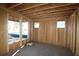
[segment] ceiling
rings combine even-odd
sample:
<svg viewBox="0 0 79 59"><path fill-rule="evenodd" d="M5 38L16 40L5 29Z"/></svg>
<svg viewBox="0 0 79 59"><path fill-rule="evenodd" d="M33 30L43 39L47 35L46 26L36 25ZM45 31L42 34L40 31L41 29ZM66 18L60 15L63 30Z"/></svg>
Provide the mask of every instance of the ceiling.
<svg viewBox="0 0 79 59"><path fill-rule="evenodd" d="M56 15L56 17L60 16L64 16L69 15L77 8L78 8L79 4L77 4L71 3L73 4L69 3L65 4L67 3L12 3L14 4L10 3L7 3L6 6L6 8L10 9L18 13L22 14L27 17L32 18L38 18L51 17L55 17Z"/></svg>

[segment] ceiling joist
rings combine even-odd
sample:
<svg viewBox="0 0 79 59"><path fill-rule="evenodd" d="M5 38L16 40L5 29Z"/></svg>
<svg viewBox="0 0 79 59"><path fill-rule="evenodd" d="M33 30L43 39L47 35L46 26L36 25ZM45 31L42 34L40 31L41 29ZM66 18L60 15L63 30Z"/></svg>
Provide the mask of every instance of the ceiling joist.
<svg viewBox="0 0 79 59"><path fill-rule="evenodd" d="M20 13L26 15L28 14L29 15L36 15L41 14L54 12L66 10L77 9L75 8L79 7L79 5L72 5L68 6L61 7L49 9L43 11L39 11L34 13Z"/></svg>
<svg viewBox="0 0 79 59"><path fill-rule="evenodd" d="M49 4L35 8L29 9L31 10L22 11L19 13L28 13L26 14L31 13L36 13L37 12L46 10L51 9L59 8L60 7L72 5L73 4Z"/></svg>
<svg viewBox="0 0 79 59"><path fill-rule="evenodd" d="M8 4L7 8L12 9L10 8L14 8L22 4L23 3L18 3L14 4Z"/></svg>
<svg viewBox="0 0 79 59"><path fill-rule="evenodd" d="M17 7L14 9L17 13L18 12L31 9L34 8L41 6L46 5L46 3L42 4L44 3L41 3L37 4L23 4L23 7Z"/></svg>
<svg viewBox="0 0 79 59"><path fill-rule="evenodd" d="M69 14L73 13L73 11L77 9L79 6L79 4L75 3L15 3L13 4L7 4L7 8L16 12L17 13L24 15L26 17L32 18L36 18L40 17L38 18L44 17L57 16L63 15L61 16L67 15L71 15ZM13 14L12 13L12 15L13 15Z"/></svg>
<svg viewBox="0 0 79 59"><path fill-rule="evenodd" d="M66 11L60 11L53 13L49 13L38 15L34 16L36 15L30 15L32 18L36 18L45 17L49 16L47 17L54 16L58 16L56 15L60 16L59 15L65 16L66 14L66 16L71 14L71 12L72 14L74 10L67 10L69 11L64 12ZM29 16L29 15L28 15L28 16Z"/></svg>

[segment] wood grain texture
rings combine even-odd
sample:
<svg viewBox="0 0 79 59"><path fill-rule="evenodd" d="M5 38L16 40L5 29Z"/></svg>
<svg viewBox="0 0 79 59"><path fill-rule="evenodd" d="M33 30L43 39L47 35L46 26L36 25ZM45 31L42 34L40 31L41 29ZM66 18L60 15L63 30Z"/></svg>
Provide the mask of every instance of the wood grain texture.
<svg viewBox="0 0 79 59"><path fill-rule="evenodd" d="M9 51L8 46L8 26L7 21L8 23L7 11L3 9L0 8L0 55L7 53Z"/></svg>
<svg viewBox="0 0 79 59"><path fill-rule="evenodd" d="M67 19L67 47L70 48L75 54L76 46L75 48L76 44L75 46L76 42L76 10L70 17L68 21Z"/></svg>
<svg viewBox="0 0 79 59"><path fill-rule="evenodd" d="M38 21L40 24L40 25L39 29L35 29L34 27L34 39L39 42L42 42L50 44L55 44L56 46L56 44L61 46L65 46L65 42L66 38L64 37L66 37L65 32L66 34L65 29L58 29L57 26L57 21L61 20L61 19L65 19L67 18L63 18L59 17L61 18L51 18L45 19L37 20L34 22ZM64 20L64 21L65 21L66 20Z"/></svg>
<svg viewBox="0 0 79 59"><path fill-rule="evenodd" d="M46 19L42 18L44 19L35 20L35 23L37 20L40 24L40 28L36 30L35 28L34 31L34 36L35 38L34 39L39 42L44 42L45 43L58 45L69 48L69 49L73 51L73 53L77 53L77 55L79 50L78 47L78 32L77 33L76 30L78 31L78 26L76 29L76 24L77 24L76 21L76 19L78 23L78 21L77 16L78 18L77 11L74 11L70 16L66 17L61 16L64 18L59 17L57 18L46 18L48 19L44 18ZM66 23L66 27L63 29L55 27L57 26L57 21L63 21L63 19ZM76 38L77 35L77 40Z"/></svg>
<svg viewBox="0 0 79 59"><path fill-rule="evenodd" d="M76 36L76 55L78 55L79 57L79 8L77 11L77 29L76 33L77 31Z"/></svg>
<svg viewBox="0 0 79 59"><path fill-rule="evenodd" d="M1 45L1 43L0 44L0 54L3 54L8 52L9 51L8 47L8 43L7 40L8 42L7 30L8 32L7 28L7 26L8 28L7 23L8 18L9 20L18 21L20 20L25 21L29 21L29 39L33 41L41 42L49 44L53 44L61 46L66 47L73 51L73 53L76 53L76 55L79 55L79 32L78 34L79 30L79 8L78 10L79 4L20 4L22 5L18 4L10 4L12 5L7 7L11 9L11 10L5 8L3 7L6 7L7 4L1 4L0 7L1 7L0 10L0 25L1 23L0 28L0 42L2 42L4 41L4 43L2 43L4 45ZM66 23L66 27L64 29L60 28L57 28L57 21L62 21L63 19ZM34 22L39 22L40 24L40 25L39 29L35 29L34 26ZM19 46L18 43L15 44L11 47L14 49L18 47ZM12 10L16 10L14 11L10 11ZM8 11L8 16L7 14ZM17 11L19 12L16 12Z"/></svg>

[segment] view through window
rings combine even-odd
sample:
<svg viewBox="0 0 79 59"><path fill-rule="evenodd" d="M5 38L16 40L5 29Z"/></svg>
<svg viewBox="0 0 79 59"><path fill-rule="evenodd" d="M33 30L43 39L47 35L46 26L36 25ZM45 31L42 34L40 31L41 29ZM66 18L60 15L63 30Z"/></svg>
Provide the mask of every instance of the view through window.
<svg viewBox="0 0 79 59"><path fill-rule="evenodd" d="M20 30L19 26L20 28L19 23L19 22L12 21L8 21L8 38L9 36L8 44L11 44L15 42L19 41L19 37L20 33L19 28Z"/></svg>
<svg viewBox="0 0 79 59"><path fill-rule="evenodd" d="M22 22L22 36L23 40L28 39L29 35L29 23L27 22Z"/></svg>
<svg viewBox="0 0 79 59"><path fill-rule="evenodd" d="M57 21L57 28L65 28L65 21Z"/></svg>
<svg viewBox="0 0 79 59"><path fill-rule="evenodd" d="M20 30L20 22L10 21L8 21L8 38L9 36L8 44L12 44L16 42L21 41L19 40ZM28 22L22 22L22 36L23 40L27 39L29 35L28 32L29 34L28 29Z"/></svg>
<svg viewBox="0 0 79 59"><path fill-rule="evenodd" d="M35 22L34 24L34 28L39 28L39 22Z"/></svg>

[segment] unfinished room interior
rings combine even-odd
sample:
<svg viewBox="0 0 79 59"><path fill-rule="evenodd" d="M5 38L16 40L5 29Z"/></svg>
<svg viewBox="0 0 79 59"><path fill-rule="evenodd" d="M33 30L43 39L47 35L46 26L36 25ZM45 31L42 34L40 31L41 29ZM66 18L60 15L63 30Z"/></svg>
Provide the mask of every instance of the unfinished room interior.
<svg viewBox="0 0 79 59"><path fill-rule="evenodd" d="M77 3L0 3L0 56L79 56L79 4Z"/></svg>

